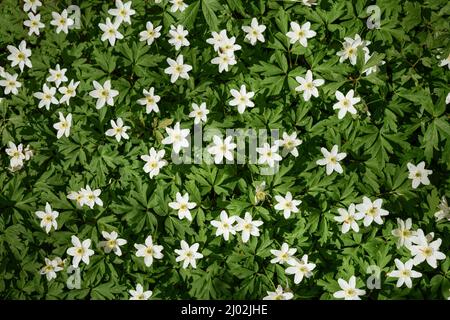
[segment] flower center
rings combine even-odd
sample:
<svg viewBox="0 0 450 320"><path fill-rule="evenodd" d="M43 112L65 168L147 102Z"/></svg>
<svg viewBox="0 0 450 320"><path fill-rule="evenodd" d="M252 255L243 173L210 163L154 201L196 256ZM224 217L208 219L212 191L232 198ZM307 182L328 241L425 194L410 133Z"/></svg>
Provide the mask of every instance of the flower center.
<svg viewBox="0 0 450 320"><path fill-rule="evenodd" d="M183 211L187 210L187 205L183 203L183 204L180 205L180 210L184 210Z"/></svg>
<svg viewBox="0 0 450 320"><path fill-rule="evenodd" d="M25 58L25 56L21 51L18 55L18 59L20 60L24 60Z"/></svg>
<svg viewBox="0 0 450 320"><path fill-rule="evenodd" d="M77 255L83 255L85 251L84 248L80 247L76 250Z"/></svg>
<svg viewBox="0 0 450 320"><path fill-rule="evenodd" d="M107 244L109 248L113 248L116 247L116 240L111 239L111 240L108 241Z"/></svg>
<svg viewBox="0 0 450 320"><path fill-rule="evenodd" d="M59 22L62 26L63 25L66 23L66 19L62 18L59 20Z"/></svg>
<svg viewBox="0 0 450 320"><path fill-rule="evenodd" d="M350 288L346 290L347 297L348 296L353 296L357 293L356 292L353 288Z"/></svg>
<svg viewBox="0 0 450 320"><path fill-rule="evenodd" d="M146 252L148 255L152 255L153 254L153 250L152 247L147 247Z"/></svg>
<svg viewBox="0 0 450 320"><path fill-rule="evenodd" d="M372 207L367 211L367 214L371 216L375 216L377 212L376 208Z"/></svg>
<svg viewBox="0 0 450 320"><path fill-rule="evenodd" d="M423 254L427 257L430 257L433 253L433 249L429 247L425 247L427 248L421 250Z"/></svg>
<svg viewBox="0 0 450 320"><path fill-rule="evenodd" d="M333 164L336 164L337 162L337 161L336 157L330 157L329 162Z"/></svg>

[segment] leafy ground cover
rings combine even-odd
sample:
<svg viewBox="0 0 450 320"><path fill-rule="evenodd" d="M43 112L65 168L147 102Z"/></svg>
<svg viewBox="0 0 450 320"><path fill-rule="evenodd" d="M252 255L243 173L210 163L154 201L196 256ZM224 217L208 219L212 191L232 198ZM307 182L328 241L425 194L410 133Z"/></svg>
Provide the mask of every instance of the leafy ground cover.
<svg viewBox="0 0 450 320"><path fill-rule="evenodd" d="M450 4L446 0L412 1L318 0L288 1L204 0L72 1L5 0L0 2L0 133L1 137L0 204L0 296L5 299L334 299L446 299L450 296L449 221L450 124L448 114L450 69L449 24ZM242 153L235 138L226 139L226 129L274 130L280 134L256 146L257 163L250 161L250 155ZM192 144L195 125L205 133L202 154L211 161L176 163L173 156ZM276 168L272 174L263 174L261 168ZM245 161L235 163L240 154Z"/></svg>

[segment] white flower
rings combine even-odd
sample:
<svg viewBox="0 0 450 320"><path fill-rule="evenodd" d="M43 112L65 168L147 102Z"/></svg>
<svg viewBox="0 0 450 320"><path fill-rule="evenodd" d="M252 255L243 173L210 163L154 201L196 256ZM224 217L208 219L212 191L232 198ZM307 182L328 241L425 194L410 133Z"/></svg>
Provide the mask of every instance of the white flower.
<svg viewBox="0 0 450 320"><path fill-rule="evenodd" d="M173 209L178 211L178 215L179 219L185 218L192 222L192 217L190 211L190 209L192 209L196 207L196 203L190 202L189 201L189 195L190 194L186 193L182 196L178 191L177 193L175 202L171 202L167 205Z"/></svg>
<svg viewBox="0 0 450 320"><path fill-rule="evenodd" d="M137 290L129 290L129 292L131 296L129 300L149 300L149 299L152 295L153 292L149 290L144 292L143 287L141 284L137 284L136 289Z"/></svg>
<svg viewBox="0 0 450 320"><path fill-rule="evenodd" d="M119 39L123 39L123 35L118 31L120 24L119 20L115 20L113 24L110 18L106 18L106 20L105 24L101 23L98 24L99 28L104 32L101 38L102 42L108 40L111 46L115 46L116 39L121 40Z"/></svg>
<svg viewBox="0 0 450 320"><path fill-rule="evenodd" d="M57 230L57 223L56 219L59 215L59 212L55 211L53 211L49 203L47 202L46 201L45 210L46 211L36 211L35 213L41 220L40 226L45 229L47 235L50 231L52 227L56 230Z"/></svg>
<svg viewBox="0 0 450 320"><path fill-rule="evenodd" d="M408 178L413 180L412 181L412 188L415 189L421 184L425 185L429 185L430 183L428 176L429 175L431 175L433 171L425 169L425 162L423 161L416 166L411 163L407 163L407 167L409 171L409 175Z"/></svg>
<svg viewBox="0 0 450 320"><path fill-rule="evenodd" d="M56 12L52 12L52 14L53 20L49 23L57 27L56 32L58 34L62 31L67 34L68 34L68 28L74 25L74 20L70 18L68 18L68 13L66 9L64 9L61 14L60 14Z"/></svg>
<svg viewBox="0 0 450 320"><path fill-rule="evenodd" d="M262 299L264 300L290 300L293 298L293 294L290 292L284 292L283 288L279 285L278 286L275 291L276 292L267 291L267 296Z"/></svg>
<svg viewBox="0 0 450 320"><path fill-rule="evenodd" d="M302 0L302 3L306 6L310 7L314 5L317 5L317 0Z"/></svg>
<svg viewBox="0 0 450 320"><path fill-rule="evenodd" d="M364 51L365 55L369 55L369 50L367 47L371 42L362 40L359 34L355 34L355 38L346 37L344 38L343 49L342 51L337 52L337 54L340 58L339 62L341 63L348 59L352 65L356 65L358 53L358 51L360 48Z"/></svg>
<svg viewBox="0 0 450 320"><path fill-rule="evenodd" d="M303 97L305 101L309 101L311 97L311 96L318 97L319 95L318 89L316 87L322 86L324 84L324 80L323 79L319 79L313 80L313 76L311 70L307 70L307 72L305 78L298 76L295 78L296 80L300 85L295 88L295 91L298 91L303 92Z"/></svg>
<svg viewBox="0 0 450 320"><path fill-rule="evenodd" d="M245 85L241 85L240 90L240 91L233 89L230 90L230 94L234 97L229 103L229 105L233 106L237 106L239 114L240 113L241 114L245 111L246 107L250 107L250 108L254 107L254 103L249 99L253 98L255 93L251 91L247 92L246 87Z"/></svg>
<svg viewBox="0 0 450 320"><path fill-rule="evenodd" d="M181 148L186 148L189 146L189 142L186 138L189 134L190 130L188 129L180 129L180 124L178 121L173 128L173 129L169 127L166 128L166 133L169 135L160 142L163 144L172 144L173 146L173 151L178 154L180 152Z"/></svg>
<svg viewBox="0 0 450 320"><path fill-rule="evenodd" d="M34 13L36 12L38 7L42 6L42 5L41 1L37 0L24 0L23 10L26 12L30 11L30 10Z"/></svg>
<svg viewBox="0 0 450 320"><path fill-rule="evenodd" d="M145 245L141 244L134 244L134 246L137 250L136 255L138 257L144 257L144 262L147 267L150 267L153 263L153 259L162 259L164 255L160 252L163 250L163 246L159 245L153 244L153 241L152 236L148 236L145 241Z"/></svg>
<svg viewBox="0 0 450 320"><path fill-rule="evenodd" d="M76 90L80 82L81 81L74 82L74 80L71 80L69 84L67 86L63 86L58 89L59 92L63 95L59 101L60 104L67 103L68 106L70 102L70 98L77 96L76 95Z"/></svg>
<svg viewBox="0 0 450 320"><path fill-rule="evenodd" d="M129 139L129 137L126 131L131 128L128 126L124 126L123 120L119 117L116 121L112 120L110 121L112 128L107 130L106 133L107 136L115 136L117 142L120 142L122 138L125 139Z"/></svg>
<svg viewBox="0 0 450 320"><path fill-rule="evenodd" d="M23 165L23 160L25 159L25 155L23 152L23 145L21 144L20 143L17 147L11 140L8 144L8 148L5 150L8 156L10 156L10 166L13 168L21 168Z"/></svg>
<svg viewBox="0 0 450 320"><path fill-rule="evenodd" d="M258 236L260 235L259 228L263 223L262 221L258 220L253 220L251 215L248 211L247 213L246 211L244 219L240 218L241 217L236 217L237 224L236 229L237 233L242 231L242 240L245 244L249 239L251 234L253 236Z"/></svg>
<svg viewBox="0 0 450 320"><path fill-rule="evenodd" d="M218 52L230 55L234 55L234 52L241 49L241 46L237 44L235 44L236 39L234 36L230 38L229 38L226 36L225 36L220 44L220 46Z"/></svg>
<svg viewBox="0 0 450 320"><path fill-rule="evenodd" d="M38 107L39 108L45 107L48 111L50 109L50 105L53 104L57 105L59 102L57 98L55 96L56 92L56 88L54 87L49 88L46 83L43 86L43 91L41 92L34 93L33 96L40 100Z"/></svg>
<svg viewBox="0 0 450 320"><path fill-rule="evenodd" d="M109 254L112 250L117 256L122 256L122 250L121 252L120 246L124 245L128 242L124 239L122 239L118 238L118 234L115 230L110 233L106 232L107 231L102 231L102 234L103 238L107 241L100 241L99 243L99 247L103 248L105 252L105 253Z"/></svg>
<svg viewBox="0 0 450 320"><path fill-rule="evenodd" d="M302 203L302 201L298 200L293 200L291 192L287 192L286 196L283 198L282 196L278 195L275 196L277 203L274 208L279 211L283 210L283 213L286 220L290 217L291 213L296 213L300 210L296 207Z"/></svg>
<svg viewBox="0 0 450 320"><path fill-rule="evenodd" d="M283 147L282 154L283 157L290 153L291 154L295 157L298 157L299 153L298 154L297 146L302 145L303 141L299 139L297 139L297 134L298 133L294 132L290 135L286 133L288 132L283 132L282 139L278 140L276 140L274 144L280 147Z"/></svg>
<svg viewBox="0 0 450 320"><path fill-rule="evenodd" d="M381 199L377 199L373 202L367 197L363 195L363 202L356 205L356 210L360 213L364 215L363 223L365 227L369 226L373 221L379 225L383 224L382 216L388 216L389 212L386 210L381 208L383 200Z"/></svg>
<svg viewBox="0 0 450 320"><path fill-rule="evenodd" d="M411 239L412 243L410 247L411 255L414 256L413 261L415 266L419 264L426 260L429 265L433 268L437 268L437 260L443 260L447 257L443 253L439 251L440 246L442 242L442 238L431 242L424 234L422 229L418 229L415 236Z"/></svg>
<svg viewBox="0 0 450 320"><path fill-rule="evenodd" d="M167 62L170 66L164 70L165 73L170 75L171 77L171 83L175 83L179 77L183 79L189 79L189 77L188 72L192 70L192 66L187 64L184 64L183 59L183 55L180 54L176 59L176 61L172 59L168 58L167 57Z"/></svg>
<svg viewBox="0 0 450 320"><path fill-rule="evenodd" d="M406 222L401 219L397 218L397 220L398 228L391 231L392 235L398 238L397 243L397 248L401 248L399 247L404 246L409 249L411 245L411 241L416 234L416 232L412 230L411 229L412 225L412 221L411 218L406 219Z"/></svg>
<svg viewBox="0 0 450 320"><path fill-rule="evenodd" d="M443 219L448 219L446 220L450 221L450 209L447 203L447 201L445 197L443 196L439 205L438 204L438 208L441 209L434 214L436 221L439 221Z"/></svg>
<svg viewBox="0 0 450 320"><path fill-rule="evenodd" d="M225 29L223 30L222 30L218 33L214 31L212 33L212 37L207 39L206 42L214 46L214 51L218 52L223 43L225 39L228 39L227 32L227 30Z"/></svg>
<svg viewBox="0 0 450 320"><path fill-rule="evenodd" d="M58 64L57 64L55 69L49 69L50 76L46 78L47 82L55 82L57 88L58 87L59 87L62 82L64 82L68 81L68 79L65 75L65 74L67 70L66 68L62 69L60 69L60 65Z"/></svg>
<svg viewBox="0 0 450 320"><path fill-rule="evenodd" d="M45 274L48 281L52 280L53 279L57 277L56 272L63 270L63 268L58 265L58 263L57 259L49 260L51 259L45 258L45 266L40 270L40 274L43 275Z"/></svg>
<svg viewBox="0 0 450 320"><path fill-rule="evenodd" d="M216 231L215 235L218 236L223 235L224 240L228 241L229 239L230 234L235 235L236 233L235 227L232 225L234 224L236 220L236 216L231 216L229 217L226 211L222 210L220 214L220 222L219 220L215 220L211 221L211 225L216 228L217 228Z"/></svg>
<svg viewBox="0 0 450 320"><path fill-rule="evenodd" d="M397 270L392 271L387 274L390 277L394 277L398 278L398 280L396 284L397 287L401 287L404 283L408 288L412 288L412 282L411 278L419 278L423 275L421 273L416 271L412 270L413 265L413 260L409 260L403 264L399 259L395 259L394 261L397 268Z"/></svg>
<svg viewBox="0 0 450 320"><path fill-rule="evenodd" d="M30 59L29 58L32 54L30 49L27 49L26 45L27 45L25 40L22 40L20 43L18 48L15 47L11 45L8 45L7 48L10 53L11 54L7 56L7 59L11 61L11 66L13 67L17 65L18 65L22 73L23 70L25 65L30 68L32 68L32 64Z"/></svg>
<svg viewBox="0 0 450 320"><path fill-rule="evenodd" d="M208 115L210 111L206 108L206 102L205 104L204 102L200 104L200 106L195 103L192 103L193 112L192 110L189 114L189 117L193 117L194 119L194 124L198 124L201 122L205 122L206 124L207 118L207 113Z"/></svg>
<svg viewBox="0 0 450 320"><path fill-rule="evenodd" d="M293 248L289 248L288 244L287 243L283 243L280 250L271 249L270 252L276 257L270 260L270 262L274 264L278 263L281 264L288 263L288 261L293 260L294 260L293 256L297 251L297 249Z"/></svg>
<svg viewBox="0 0 450 320"><path fill-rule="evenodd" d="M183 46L189 46L190 42L186 39L187 34L188 36L188 31L183 29L185 28L181 25L178 25L175 29L175 26L171 25L170 27L169 34L171 38L170 38L168 42L173 46L175 46L175 50L178 51Z"/></svg>
<svg viewBox="0 0 450 320"><path fill-rule="evenodd" d="M163 26L160 26L154 27L152 23L150 21L146 23L146 30L139 33L140 39L140 41L146 41L147 45L151 45L154 41L155 39L159 38L161 34L160 31L162 27Z"/></svg>
<svg viewBox="0 0 450 320"><path fill-rule="evenodd" d="M349 42L345 41L343 45L343 50L336 53L340 57L339 62L341 63L348 59L349 59L352 65L356 65L357 59L358 47L362 44L359 42Z"/></svg>
<svg viewBox="0 0 450 320"><path fill-rule="evenodd" d="M71 200L75 200L77 204L77 206L82 207L84 203L85 200L84 193L80 192L71 191L67 196L67 198Z"/></svg>
<svg viewBox="0 0 450 320"><path fill-rule="evenodd" d="M5 95L12 93L12 94L17 95L18 93L18 89L23 85L18 81L17 80L18 74L16 74L12 75L6 72L5 71L4 76L3 75L4 80L0 80L0 86L1 86L5 87L4 92Z"/></svg>
<svg viewBox="0 0 450 320"><path fill-rule="evenodd" d="M441 60L440 64L439 66L443 67L448 66L449 71L450 69L450 53L445 59Z"/></svg>
<svg viewBox="0 0 450 320"><path fill-rule="evenodd" d="M73 256L72 264L74 268L78 268L79 263L82 261L87 265L88 265L90 261L90 256L94 255L94 251L90 249L91 241L90 239L87 239L81 242L80 243L80 239L76 236L72 234L71 240L73 247L68 248L67 250L67 254L71 256Z"/></svg>
<svg viewBox="0 0 450 320"><path fill-rule="evenodd" d="M72 115L70 112L65 118L61 111L60 113L59 111L59 119L60 121L54 124L53 128L57 130L57 138L59 139L64 135L69 138L72 122Z"/></svg>
<svg viewBox="0 0 450 320"><path fill-rule="evenodd" d="M175 253L179 256L176 258L176 262L183 261L183 269L187 268L190 263L193 268L196 268L196 260L199 259L204 258L202 254L197 252L199 247L199 243L195 243L191 246L188 245L186 241L182 240L181 239L180 245L181 243L181 249L175 249Z"/></svg>
<svg viewBox="0 0 450 320"><path fill-rule="evenodd" d="M450 104L450 92L449 92L446 97L445 103L448 104Z"/></svg>
<svg viewBox="0 0 450 320"><path fill-rule="evenodd" d="M169 0L169 1L172 5L170 10L171 12L175 12L178 11L183 12L188 6L189 5L185 4L183 0Z"/></svg>
<svg viewBox="0 0 450 320"><path fill-rule="evenodd" d="M250 26L243 26L242 29L246 34L245 39L249 41L252 44L250 45L254 45L258 42L256 41L265 42L265 39L263 33L266 29L266 25L259 25L257 19L253 18Z"/></svg>
<svg viewBox="0 0 450 320"><path fill-rule="evenodd" d="M379 68L379 65L384 65L385 63L386 62L382 60L379 64L368 68L363 71L363 73L367 76L373 73L378 72ZM370 59L373 56L368 53L368 52L367 46L363 48L364 51L365 54L364 59L365 59L364 63L367 63ZM367 50L364 50L365 49L367 49Z"/></svg>
<svg viewBox="0 0 450 320"><path fill-rule="evenodd" d="M165 150L156 151L153 147L149 150L149 155L142 155L140 158L146 162L143 168L145 173L149 173L149 175L151 179L155 176L159 174L161 168L166 165L168 164L166 160L163 160L164 154L165 154Z"/></svg>
<svg viewBox="0 0 450 320"><path fill-rule="evenodd" d="M214 137L213 135L213 141L214 145L208 148L207 150L209 154L214 155L214 161L216 164L220 164L223 162L223 158L227 159L229 161L233 161L234 159L233 151L236 147L236 144L231 142L233 138L233 136L229 136L224 139L223 141L221 137L215 135Z"/></svg>
<svg viewBox="0 0 450 320"><path fill-rule="evenodd" d="M257 148L256 149L257 153L261 154L260 155L258 159L258 164L263 164L267 163L270 167L274 167L276 163L282 160L282 157L277 153L278 151L278 145L274 144L275 145L271 146L267 143L264 143L263 147Z"/></svg>
<svg viewBox="0 0 450 320"><path fill-rule="evenodd" d="M45 27L45 24L40 21L41 17L40 13L35 15L31 12L29 12L28 15L29 20L26 20L23 22L24 26L28 27L29 29L28 35L31 36L34 32L38 37L40 34L40 29Z"/></svg>
<svg viewBox="0 0 450 320"><path fill-rule="evenodd" d="M354 97L354 90L352 89L344 96L338 89L335 94L337 99L338 99L338 102L333 105L333 109L339 109L338 115L338 119L343 119L347 112L348 112L352 114L356 114L358 112L357 111L354 106L356 104L362 100L358 97Z"/></svg>
<svg viewBox="0 0 450 320"><path fill-rule="evenodd" d="M105 81L102 87L98 82L94 80L93 83L95 89L89 93L90 96L97 99L96 106L97 109L101 109L105 104L109 104L107 105L112 106L114 105L114 97L116 97L120 93L116 90L111 89L111 81L109 80Z"/></svg>
<svg viewBox="0 0 450 320"><path fill-rule="evenodd" d="M25 158L25 160L30 160L30 159L33 155L33 150L29 148L31 147L28 144L24 150Z"/></svg>
<svg viewBox="0 0 450 320"><path fill-rule="evenodd" d="M264 181L255 186L255 194L254 201L255 199L255 204L258 204L260 201L264 201L266 196L265 188L266 186L266 182Z"/></svg>
<svg viewBox="0 0 450 320"><path fill-rule="evenodd" d="M308 278L312 276L312 271L316 266L316 264L312 263L308 263L308 255L304 254L301 260L295 259L290 259L287 263L291 266L287 268L286 268L285 272L288 274L294 274L294 284L298 284L302 281L304 277Z"/></svg>
<svg viewBox="0 0 450 320"><path fill-rule="evenodd" d="M235 54L231 55L227 53L219 53L219 56L212 59L211 62L213 64L218 64L219 66L219 73L222 73L224 70L228 72L229 70L229 66L231 65L235 65L237 62L234 55Z"/></svg>
<svg viewBox="0 0 450 320"><path fill-rule="evenodd" d="M85 189L83 187L80 192L83 196L83 200L82 205L87 204L85 205L89 206L92 210L95 204L96 204L100 206L104 206L102 201L99 197L101 193L100 189L91 190L90 186L88 184Z"/></svg>
<svg viewBox="0 0 450 320"><path fill-rule="evenodd" d="M151 87L149 91L145 89L143 89L143 93L145 97L138 100L138 104L147 106L146 107L146 113L148 114L152 112L152 111L156 112L160 112L157 104L160 100L160 96L154 94L154 87Z"/></svg>
<svg viewBox="0 0 450 320"><path fill-rule="evenodd" d="M336 292L332 295L336 298L340 298L340 299L344 298L346 300L361 300L359 296L361 296L365 294L365 290L363 290L356 288L356 278L355 276L351 276L348 282L339 277L338 281L339 285L342 290Z"/></svg>
<svg viewBox="0 0 450 320"><path fill-rule="evenodd" d="M304 47L307 47L307 39L312 38L316 35L316 31L310 30L311 23L309 22L304 23L301 27L297 22L291 22L290 25L291 29L286 35L289 39L291 44L298 42Z"/></svg>
<svg viewBox="0 0 450 320"><path fill-rule="evenodd" d="M131 24L131 22L130 17L136 13L136 11L132 9L131 8L132 1L126 2L125 4L120 0L116 0L115 2L116 8L108 10L108 14L109 14L116 17L116 21L120 24L123 22L127 22L125 23Z"/></svg>
<svg viewBox="0 0 450 320"><path fill-rule="evenodd" d="M361 219L364 217L364 213L355 213L355 204L351 203L348 209L348 211L342 208L338 208L338 212L340 216L338 216L334 217L334 220L338 222L342 223L342 228L341 230L343 234L347 233L352 228L355 232L359 232L359 227L357 222L356 221Z"/></svg>
<svg viewBox="0 0 450 320"><path fill-rule="evenodd" d="M323 153L324 158L316 161L316 164L321 165L321 166L326 165L326 174L328 175L332 174L333 170L339 173L343 173L342 165L338 162L342 160L346 157L346 153L338 153L338 146L334 145L330 152L326 149L322 147L321 149L322 155Z"/></svg>

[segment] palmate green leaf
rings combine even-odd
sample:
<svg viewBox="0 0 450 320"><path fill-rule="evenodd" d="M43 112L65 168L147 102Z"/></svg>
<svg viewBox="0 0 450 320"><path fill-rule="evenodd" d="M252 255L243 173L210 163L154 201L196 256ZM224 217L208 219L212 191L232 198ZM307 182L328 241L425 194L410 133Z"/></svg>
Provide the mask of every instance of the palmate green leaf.
<svg viewBox="0 0 450 320"><path fill-rule="evenodd" d="M221 4L216 0L201 0L202 10L205 19L207 23L212 31L219 31L218 20L217 16L216 16L215 12L221 9Z"/></svg>
<svg viewBox="0 0 450 320"><path fill-rule="evenodd" d="M202 1L201 0L197 0L188 6L184 12L184 14L179 23L189 30L193 28L195 23L200 6L200 5Z"/></svg>

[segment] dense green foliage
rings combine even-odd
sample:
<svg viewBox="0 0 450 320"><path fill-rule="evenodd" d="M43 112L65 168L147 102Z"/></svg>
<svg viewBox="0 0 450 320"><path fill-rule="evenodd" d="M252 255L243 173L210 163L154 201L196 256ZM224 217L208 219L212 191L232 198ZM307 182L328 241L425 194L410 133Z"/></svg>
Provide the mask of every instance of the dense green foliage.
<svg viewBox="0 0 450 320"><path fill-rule="evenodd" d="M124 23L119 28L124 37L113 46L101 40L100 28L114 4L99 0L79 1L82 27L57 34L51 24L51 11L60 12L77 1L44 1L39 10L44 27L40 36L30 35L22 22L28 18L17 0L0 1L0 65L12 74L18 73L22 85L17 95L4 95L0 105L0 297L11 299L129 299L128 291L140 283L152 291L154 299L260 299L280 285L294 293L294 299L332 299L339 286L336 279L355 275L366 294L361 299L444 299L450 295L449 221L434 219L441 197L450 197L450 135L449 114L445 101L449 91L450 70L439 63L449 55L450 3L446 0L410 1L377 0L381 13L381 28L371 30L366 27L366 7L374 3L364 0L319 0L316 6L308 7L299 2L267 0L188 0L185 12L170 12L168 1L133 0L131 25ZM260 175L258 165L173 164L169 158L171 147L160 143L166 135L165 128L178 122L192 131L191 104L205 102L210 112L205 128L276 128L288 133L297 132L301 141L298 157L286 156L280 163L280 171L272 176ZM407 260L412 256L407 248L398 248L391 231L397 227L397 218L411 218L414 227L443 240L440 249L447 257L434 269L425 262L413 268L423 274L410 288L395 286L396 280L385 275L395 268L394 259ZM67 289L67 271L61 271L51 282L39 273L45 258L66 258L72 235L91 240L94 253L88 265L81 263L81 289ZM374 224L343 234L335 218L338 209L362 202L362 196L383 199L383 208L389 211L382 225ZM41 91L50 70L58 63L67 70L66 77L81 82L69 105L58 105L39 109L33 93ZM261 235L243 243L238 233L228 241L216 236L211 222L223 211L242 217L247 210L255 220L262 220ZM297 250L297 258L305 254L317 265L311 277L296 285L284 266L270 263L272 249L279 249L284 241ZM235 53L237 64L221 74L211 61L217 54L206 40L224 28L243 48ZM366 64L360 53L356 65L338 61L344 38L357 35L370 42L372 57ZM323 157L319 148L336 146L348 155L341 162L345 173L328 175L315 162ZM333 107L336 89L345 93L352 89L361 100L356 114L339 119ZM119 93L113 105L97 110L91 92L93 79L101 83L108 79ZM163 249L164 258L147 267L135 253L134 243L143 243L149 234ZM153 180L144 172L141 157L153 147L166 150L167 164ZM175 259L181 240L199 244L203 258L197 261L197 268L183 269ZM7 142L29 144L34 154L21 170L10 172ZM78 207L66 195L87 185L100 190L103 207ZM240 114L228 104L231 89L238 89L243 83L255 93L255 106ZM309 22L317 35L308 40L308 46L290 45L287 36L290 21ZM7 45L18 46L23 39L32 51L32 68L19 69L9 65ZM305 75L307 69L326 83L319 88L320 96L305 102L294 77ZM167 58L175 59L180 52L192 67L188 79L172 83L165 72ZM122 247L123 255L107 254L97 247L102 231L116 231L129 242ZM192 210L193 221L181 220L167 204L175 199L176 192L187 193L198 206ZM300 211L287 219L274 208L276 195L284 195L289 191L301 202ZM406 164L423 162L432 173L429 184L413 189ZM182 24L189 32L190 45L177 52L166 40L171 25ZM253 17L266 26L265 42L253 46L244 40L243 25L249 25ZM57 230L46 234L34 212L43 210L47 201L59 213ZM105 135L111 120L120 116L129 127L129 140L118 141ZM161 97L158 113L145 114L145 108L136 102L150 86ZM58 111L74 115L70 136L57 139L53 124L58 121ZM161 36L150 46L138 39L147 21L162 26ZM367 289L368 265L381 267L381 289ZM263 180L267 183L265 200L255 204L255 186ZM369 75L362 72L384 60L378 71Z"/></svg>

